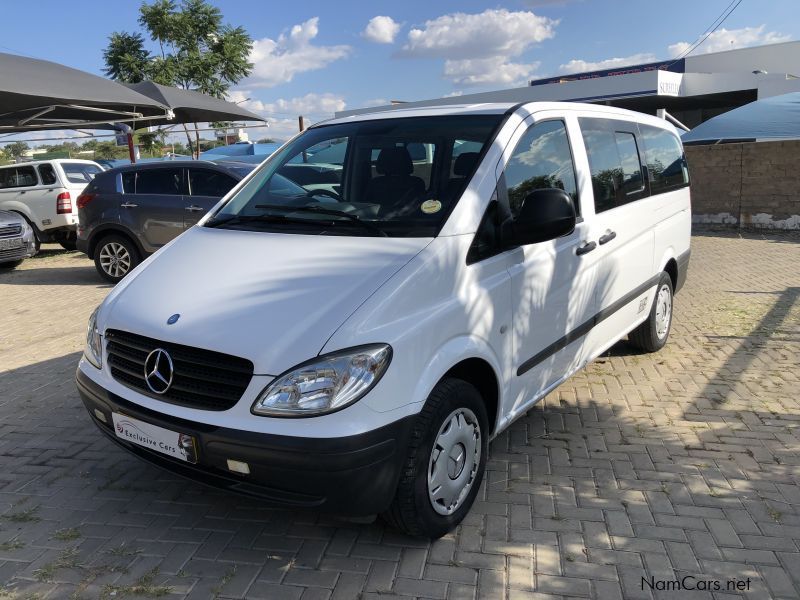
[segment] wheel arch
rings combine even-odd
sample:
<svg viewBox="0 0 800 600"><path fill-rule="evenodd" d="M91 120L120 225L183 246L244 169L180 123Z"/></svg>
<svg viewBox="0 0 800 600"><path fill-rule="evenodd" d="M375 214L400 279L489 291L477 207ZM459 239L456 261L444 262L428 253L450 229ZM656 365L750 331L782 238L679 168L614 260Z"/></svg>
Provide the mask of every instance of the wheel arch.
<svg viewBox="0 0 800 600"><path fill-rule="evenodd" d="M89 240L87 249L87 253L90 258L94 258L95 251L101 240L110 235L118 235L127 239L133 244L139 254L139 258L143 260L149 255L141 245L135 235L126 229L115 225L108 225L110 226L101 227L95 230Z"/></svg>
<svg viewBox="0 0 800 600"><path fill-rule="evenodd" d="M425 370L420 377L414 393L415 401L423 403L439 382L449 377L459 378L475 386L485 402L490 425L490 435L494 434L498 422L502 396L502 370L496 356L487 342L474 336L464 336L450 340L431 354Z"/></svg>

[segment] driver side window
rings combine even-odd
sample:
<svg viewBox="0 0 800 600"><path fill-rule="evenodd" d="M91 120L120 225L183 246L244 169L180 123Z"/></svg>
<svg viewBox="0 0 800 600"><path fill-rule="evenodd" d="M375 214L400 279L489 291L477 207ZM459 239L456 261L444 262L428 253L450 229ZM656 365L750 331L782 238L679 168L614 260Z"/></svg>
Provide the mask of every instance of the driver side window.
<svg viewBox="0 0 800 600"><path fill-rule="evenodd" d="M517 216L522 205L524 198L534 190L544 188L557 188L565 191L572 197L577 211L579 211L575 170L567 133L565 123L559 120L539 122L531 126L519 141L505 168L504 173L510 209L513 216Z"/></svg>

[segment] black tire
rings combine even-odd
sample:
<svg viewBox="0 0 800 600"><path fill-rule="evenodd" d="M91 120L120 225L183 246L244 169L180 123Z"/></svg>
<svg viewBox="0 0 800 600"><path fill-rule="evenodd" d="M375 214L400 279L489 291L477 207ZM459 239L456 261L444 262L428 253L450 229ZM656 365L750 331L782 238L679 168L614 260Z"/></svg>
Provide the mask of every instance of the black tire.
<svg viewBox="0 0 800 600"><path fill-rule="evenodd" d="M122 280L127 274L141 262L137 248L128 238L120 235L113 234L104 237L97 243L93 256L97 272L107 281L115 284ZM109 255L115 255L119 257L117 263L108 264ZM128 258L124 261L124 254L120 249L124 250Z"/></svg>
<svg viewBox="0 0 800 600"><path fill-rule="evenodd" d="M17 261L6 262L0 263L0 271L5 270L9 271L14 269L22 264L23 260L15 260Z"/></svg>
<svg viewBox="0 0 800 600"><path fill-rule="evenodd" d="M453 378L448 378L441 381L430 394L413 428L396 495L391 506L381 517L391 526L413 536L437 539L456 527L467 514L479 490L484 474L488 451L489 424L485 404L477 389L465 381ZM474 435L474 426L478 426L480 456L477 462L473 458L472 465L477 464L477 471L467 471L468 457L458 472L465 475L472 482L465 496L452 506L454 510L451 514L443 515L435 509L428 488L428 478L434 444L442 429L453 416L454 412L465 409L471 412L478 422L470 425Z"/></svg>
<svg viewBox="0 0 800 600"><path fill-rule="evenodd" d="M59 243L63 249L70 251L72 251L76 250L77 246L76 247L76 242L77 241L69 239L71 240L65 240L59 241Z"/></svg>
<svg viewBox="0 0 800 600"><path fill-rule="evenodd" d="M646 352L655 352L663 348L669 337L673 313L674 298L673 293L673 286L671 278L667 273L662 273L656 290L656 294L648 318L628 335L628 340L630 344ZM668 294L669 306L668 317L665 330L663 326L663 320L658 317L663 311L663 306L660 301L662 292Z"/></svg>

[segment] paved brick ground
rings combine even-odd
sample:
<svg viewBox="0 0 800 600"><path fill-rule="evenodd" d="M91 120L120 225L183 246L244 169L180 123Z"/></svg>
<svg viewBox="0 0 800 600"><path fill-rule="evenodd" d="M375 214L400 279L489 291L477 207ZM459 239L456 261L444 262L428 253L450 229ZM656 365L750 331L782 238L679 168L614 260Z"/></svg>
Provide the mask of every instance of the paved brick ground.
<svg viewBox="0 0 800 600"><path fill-rule="evenodd" d="M501 598L539 600L561 598L711 598L712 593L642 590L642 576L662 581L693 575L687 582L751 580L747 598L800 598L800 406L797 393L800 351L800 236L696 235L689 283L676 302L676 321L668 348L656 355L637 355L624 343L564 385L492 444L488 477L477 503L460 529L433 544L405 538L378 524L350 523L312 513L282 512L182 481L136 460L99 436L85 414L72 384L87 316L110 288L100 284L91 264L78 254L51 251L0 277L0 598L76 598L119 597L327 599L374 598ZM738 597L723 591L712 595L718 600Z"/></svg>

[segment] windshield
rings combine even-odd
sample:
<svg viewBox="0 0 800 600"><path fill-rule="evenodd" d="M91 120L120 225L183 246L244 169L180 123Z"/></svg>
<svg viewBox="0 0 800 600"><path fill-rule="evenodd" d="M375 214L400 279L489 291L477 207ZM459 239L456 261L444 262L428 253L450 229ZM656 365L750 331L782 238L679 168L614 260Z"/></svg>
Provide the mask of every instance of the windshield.
<svg viewBox="0 0 800 600"><path fill-rule="evenodd" d="M386 119L317 127L308 130L270 158L254 177L205 224L209 227L229 228L292 233L360 236L377 235L408 237L432 237L436 234L462 193L478 164L480 155L504 116L499 114Z"/></svg>

